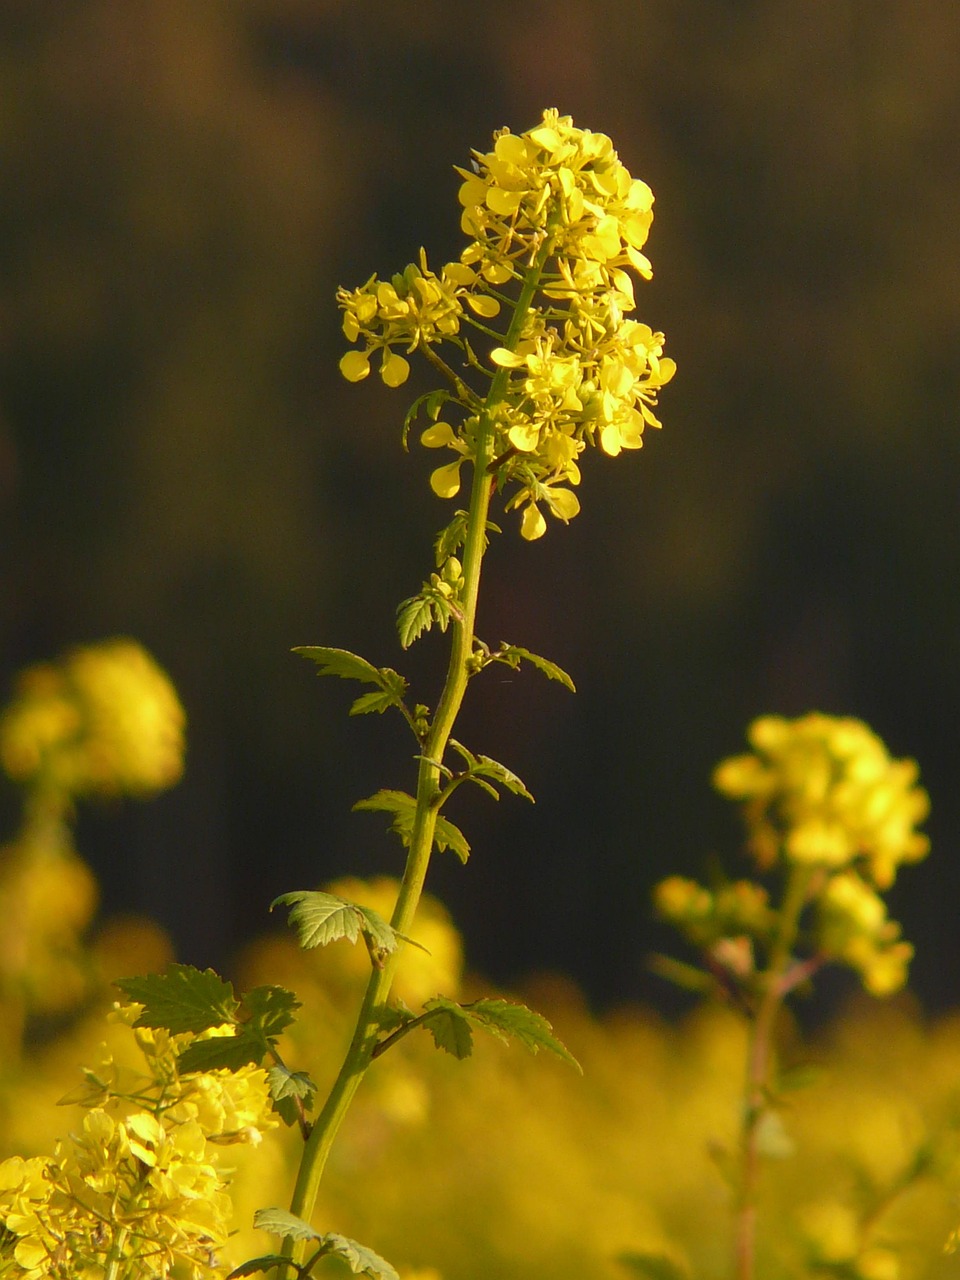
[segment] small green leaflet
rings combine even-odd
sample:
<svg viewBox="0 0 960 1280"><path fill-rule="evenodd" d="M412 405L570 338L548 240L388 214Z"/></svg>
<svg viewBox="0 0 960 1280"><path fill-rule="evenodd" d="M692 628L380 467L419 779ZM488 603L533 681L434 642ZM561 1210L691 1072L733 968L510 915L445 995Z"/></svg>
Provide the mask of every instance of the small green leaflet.
<svg viewBox="0 0 960 1280"><path fill-rule="evenodd" d="M392 789L381 789L372 796L357 802L353 805L353 811L380 811L394 814L391 827L400 837L404 845L408 845L412 831L416 809L416 801L413 796L401 791Z"/></svg>
<svg viewBox="0 0 960 1280"><path fill-rule="evenodd" d="M321 1235L305 1220L281 1208L272 1207L255 1211L253 1224L255 1228L281 1237L297 1240L321 1240Z"/></svg>
<svg viewBox="0 0 960 1280"><path fill-rule="evenodd" d="M306 1073L290 1071L287 1067L277 1064L267 1072L267 1077L271 1095L277 1101L286 1098L294 1098L309 1099L315 1091L316 1087L314 1083Z"/></svg>
<svg viewBox="0 0 960 1280"><path fill-rule="evenodd" d="M430 1033L437 1048L441 1049L451 1054L460 1061L472 1055L473 1039L470 1019L459 1005L447 998L439 996L427 1002L424 1007L431 1015L423 1024Z"/></svg>
<svg viewBox="0 0 960 1280"><path fill-rule="evenodd" d="M409 846L416 812L416 799L407 793L391 789L382 789L370 797L355 803L353 807L354 811L381 811L393 814L391 828L398 834L404 846ZM437 815L434 839L437 848L442 852L450 848L464 864L469 857L470 847L462 831L442 815Z"/></svg>
<svg viewBox="0 0 960 1280"><path fill-rule="evenodd" d="M520 646L510 645L502 642L499 650L491 655L492 660L504 662L515 670L519 668L521 661L526 661L550 679L562 683L571 693L576 691L572 678L558 665Z"/></svg>
<svg viewBox="0 0 960 1280"><path fill-rule="evenodd" d="M317 891L295 891L279 896L271 905L271 910L278 905L290 906L289 921L297 931L300 945L304 950L329 944L343 938L353 943L362 935L373 955L389 954L396 949L398 935L380 915L370 908L353 903L334 895Z"/></svg>
<svg viewBox="0 0 960 1280"><path fill-rule="evenodd" d="M199 1034L229 1024L234 1033L195 1040L178 1054L177 1064L182 1073L223 1069L236 1071L249 1064L261 1064L286 1026L290 1024L299 1002L292 993L280 987L266 986L254 988L239 1001L234 994L233 987L210 969L202 971L187 965L171 964L166 973L120 980L117 984L131 1000L144 1006L134 1026L165 1029L174 1034Z"/></svg>
<svg viewBox="0 0 960 1280"><path fill-rule="evenodd" d="M342 1258L354 1273L370 1276L375 1280L399 1280L398 1273L387 1261L370 1249L347 1237L334 1233L329 1233L322 1238L321 1243L327 1246L325 1252Z"/></svg>
<svg viewBox="0 0 960 1280"><path fill-rule="evenodd" d="M580 1065L562 1042L553 1034L552 1027L546 1018L522 1004L499 999L481 999L466 1005L461 1005L440 995L423 1006L429 1015L422 1024L430 1031L436 1045L461 1060L472 1053L472 1028L480 1027L504 1042L514 1038L535 1055L542 1047L553 1053L582 1073Z"/></svg>
<svg viewBox="0 0 960 1280"><path fill-rule="evenodd" d="M457 826L441 815L436 818L434 841L438 849L442 852L450 848L464 865L467 861L470 854L470 847L463 833Z"/></svg>
<svg viewBox="0 0 960 1280"><path fill-rule="evenodd" d="M239 1006L232 985L210 969L202 971L190 966L173 963L169 966L166 973L119 980L116 984L130 1000L143 1005L143 1010L133 1026L153 1029L164 1028L174 1034L189 1032L197 1033L235 1021L235 1014Z"/></svg>
<svg viewBox="0 0 960 1280"><path fill-rule="evenodd" d="M485 780L490 779L499 784L512 793L523 797L532 802L534 798L518 776L501 763L485 755L475 755L454 739L450 739L450 746L462 756L466 764L465 777L483 786L496 800L500 797L493 787L486 785Z"/></svg>
<svg viewBox="0 0 960 1280"><path fill-rule="evenodd" d="M247 1277L255 1274L267 1272L280 1265L290 1265L290 1259L282 1255L276 1254L270 1254L251 1259L232 1270L225 1280L239 1280L243 1277Z"/></svg>
<svg viewBox="0 0 960 1280"><path fill-rule="evenodd" d="M254 1227L275 1235L296 1240L315 1240L319 1246L316 1256L334 1255L344 1260L354 1274L368 1275L375 1280L399 1280L398 1274L392 1266L372 1250L352 1239L336 1233L319 1234L307 1221L276 1207L257 1211L254 1217ZM235 1272L231 1276L253 1274L252 1270ZM268 1269L261 1266L258 1270ZM266 1261L258 1258L257 1262Z"/></svg>
<svg viewBox="0 0 960 1280"><path fill-rule="evenodd" d="M435 557L437 568L441 568L449 557L455 554L464 543L469 515L466 510L457 510L451 522L438 534L434 544Z"/></svg>
<svg viewBox="0 0 960 1280"><path fill-rule="evenodd" d="M402 432L402 445L405 451L408 450L408 440L409 432L419 415L421 408L425 406L427 414L431 421L436 422L443 404L449 401L456 402L456 398L452 393L442 389L438 389L419 396L414 402L405 417Z"/></svg>
<svg viewBox="0 0 960 1280"><path fill-rule="evenodd" d="M443 565L449 556L454 555L465 542L469 513L464 510L457 510L453 519L437 536L434 545L436 564L438 569ZM483 542L484 550L489 544L488 532L501 533L502 529L495 523L488 520L485 526L485 534Z"/></svg>
<svg viewBox="0 0 960 1280"><path fill-rule="evenodd" d="M430 583L425 583L419 594L401 602L397 609L397 626L401 647L407 649L426 631L436 623L441 631L445 632L452 618L462 619L462 615L457 603Z"/></svg>
<svg viewBox="0 0 960 1280"><path fill-rule="evenodd" d="M351 715L377 712L381 713L390 707L401 705L407 686L407 681L391 668L376 668L365 659L348 651L336 648L316 646L298 646L292 651L317 664L319 676L329 675L379 686L375 690L356 699L350 710Z"/></svg>

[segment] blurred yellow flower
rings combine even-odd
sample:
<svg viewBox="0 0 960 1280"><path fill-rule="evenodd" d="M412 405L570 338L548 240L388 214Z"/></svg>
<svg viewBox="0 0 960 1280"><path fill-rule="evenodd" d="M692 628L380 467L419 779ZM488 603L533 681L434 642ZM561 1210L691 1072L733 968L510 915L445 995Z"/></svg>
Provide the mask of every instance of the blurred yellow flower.
<svg viewBox="0 0 960 1280"><path fill-rule="evenodd" d="M14 782L43 785L76 796L91 795L150 794L175 784L183 770L185 714L170 679L140 645L129 639L116 639L74 650L57 663L33 666L19 676L14 700L0 719L0 763Z"/></svg>
<svg viewBox="0 0 960 1280"><path fill-rule="evenodd" d="M881 890L892 885L899 864L918 861L928 853L928 838L914 829L929 813L928 794L916 784L918 773L915 761L891 759L882 741L862 721L813 713L792 721L778 716L764 716L753 722L747 734L755 752L723 760L714 773L714 785L725 795L742 802L752 849L761 868L772 865L781 855L789 862L839 868L854 864Z"/></svg>

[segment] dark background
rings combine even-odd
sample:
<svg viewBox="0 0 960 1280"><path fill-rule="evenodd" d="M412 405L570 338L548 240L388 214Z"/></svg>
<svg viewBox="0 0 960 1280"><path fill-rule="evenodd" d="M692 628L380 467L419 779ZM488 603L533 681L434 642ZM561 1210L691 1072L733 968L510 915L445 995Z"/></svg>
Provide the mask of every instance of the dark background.
<svg viewBox="0 0 960 1280"><path fill-rule="evenodd" d="M218 963L267 924L271 896L342 874L396 870L398 854L377 817L349 814L350 803L382 786L411 786L410 744L399 721L345 718L352 689L316 678L288 649L302 643L341 645L420 677L429 701L444 644L433 637L401 656L391 614L430 569L430 540L450 512L426 487L433 456L398 447L409 391L342 383L335 287L401 268L424 245L436 266L460 251L454 166L502 124L522 132L550 105L612 136L624 162L655 189L654 282L639 289L639 317L664 330L680 374L662 396L663 427L639 454L587 459L579 519L526 546L508 516L487 567L479 633L544 652L575 674L576 698L532 673L492 672L476 685L459 737L516 768L539 803L464 798L457 815L475 846L467 868L440 856L431 883L465 931L470 963L503 982L544 966L573 973L597 1005L649 993L650 885L668 870L699 874L709 853L736 851L739 828L707 783L714 761L739 749L754 714L816 710L860 715L899 753L917 756L933 799L931 859L902 873L892 906L917 948L914 983L931 1007L955 1002L960 991L958 819L958 383L960 379L960 10L939 0L820 0L500 3L148 0L4 0L0 25L0 661L5 675L77 642L130 633L145 643L175 678L191 718L187 779L155 804L82 815L79 840L105 885L105 909L146 909L172 928L182 959Z"/></svg>

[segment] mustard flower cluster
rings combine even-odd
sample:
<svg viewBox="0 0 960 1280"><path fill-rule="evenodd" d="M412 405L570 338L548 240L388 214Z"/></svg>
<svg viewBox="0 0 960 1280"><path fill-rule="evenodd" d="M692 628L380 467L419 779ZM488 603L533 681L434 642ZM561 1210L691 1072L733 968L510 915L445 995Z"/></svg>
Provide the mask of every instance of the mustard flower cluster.
<svg viewBox="0 0 960 1280"><path fill-rule="evenodd" d="M44 663L29 668L19 676L14 700L0 719L0 762L12 780L25 785L38 784L74 795L150 794L170 786L180 778L183 766L185 714L170 680L144 649L132 640L116 639L74 650L57 663Z"/></svg>
<svg viewBox="0 0 960 1280"><path fill-rule="evenodd" d="M628 316L636 309L632 271L649 280L651 265L642 251L652 222L653 195L646 183L631 176L606 135L577 128L569 117L549 109L536 127L519 136L501 129L489 153L474 152L474 168L460 172L461 227L470 240L457 262L447 263L438 276L428 269L425 256L388 282L373 277L356 291L339 290L345 337L364 346L345 355L339 365L346 379L356 382L369 374L371 356L379 351L381 378L392 387L407 379L409 362L393 348L422 352L445 374L453 389L430 409L435 422L421 434L425 447L450 449L458 456L433 471L430 485L440 497L454 497L459 490L461 464L476 459L480 434L493 430L493 460L489 465L500 489L517 487L506 506L522 509L521 532L526 539L539 538L547 528L542 509L566 522L578 513L579 458L589 444L610 456L641 447L644 426L660 427L654 412L659 389L673 378L675 363L663 355L663 334ZM490 380L479 395L432 350L444 341L461 349L465 366ZM486 342L485 359L479 358L463 334L467 324ZM486 325L503 311L510 319L504 333ZM456 412L439 421L440 403Z"/></svg>
<svg viewBox="0 0 960 1280"><path fill-rule="evenodd" d="M868 882L883 890L893 883L899 864L922 860L929 848L928 838L914 829L928 814L929 802L925 791L917 786L918 768L913 760L892 760L881 740L860 720L812 713L792 721L776 716L763 716L752 723L747 735L754 752L723 760L714 774L714 785L724 794L742 804L750 835L750 847L762 869L779 859L837 870L855 866Z"/></svg>
<svg viewBox="0 0 960 1280"><path fill-rule="evenodd" d="M912 760L892 760L881 740L861 721L813 713L792 721L776 716L760 717L747 733L754 752L723 760L713 775L719 791L743 804L751 850L760 870L807 868L810 874L802 940L814 963L832 961L856 970L868 991L881 997L901 989L914 948L901 938L900 926L889 918L880 892L892 885L898 866L924 857L929 840L915 829L930 808L927 795L917 784L917 766ZM694 945L709 951L723 945L723 962L738 962L729 940L738 938L767 947L776 934L777 916L763 887L744 880L711 891L684 877L671 877L656 887L655 900L659 915L677 926Z"/></svg>
<svg viewBox="0 0 960 1280"><path fill-rule="evenodd" d="M220 1149L224 1144L261 1142L263 1131L276 1126L264 1070L248 1067L236 1072L178 1073L176 1056L194 1037L139 1030L134 1033L146 1060L147 1075L126 1081L111 1059L87 1075L78 1099L87 1109L80 1125L56 1147L53 1157L10 1158L0 1164L0 1276L26 1280L101 1280L109 1274L136 1280L201 1280L227 1272L218 1255L231 1231L232 1215L228 1171L221 1166ZM120 1014L126 1023L135 1020L140 1007L128 1005Z"/></svg>

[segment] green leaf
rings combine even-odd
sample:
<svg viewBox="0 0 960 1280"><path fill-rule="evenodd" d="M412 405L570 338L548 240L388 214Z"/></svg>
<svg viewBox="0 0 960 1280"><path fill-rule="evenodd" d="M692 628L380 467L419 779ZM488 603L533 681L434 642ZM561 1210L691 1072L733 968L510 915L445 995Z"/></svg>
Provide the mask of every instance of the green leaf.
<svg viewBox="0 0 960 1280"><path fill-rule="evenodd" d="M294 1011L300 1007L300 1002L292 992L282 987L271 985L264 985L253 988L242 996L240 1016L247 1019L263 1037L265 1041L273 1042L294 1019Z"/></svg>
<svg viewBox="0 0 960 1280"><path fill-rule="evenodd" d="M268 1085L275 1109L285 1124L292 1126L298 1123L302 1117L297 1103L299 1099L304 1111L312 1110L316 1088L315 1084L306 1073L290 1071L285 1065L278 1063L267 1072Z"/></svg>
<svg viewBox="0 0 960 1280"><path fill-rule="evenodd" d="M397 610L397 627L401 647L406 650L426 631L432 627L434 619L431 601L421 594L402 601Z"/></svg>
<svg viewBox="0 0 960 1280"><path fill-rule="evenodd" d="M367 1275L376 1280L399 1280L398 1273L387 1261L370 1249L347 1237L334 1233L328 1233L322 1239L325 1253L333 1254L343 1259L354 1273Z"/></svg>
<svg viewBox="0 0 960 1280"><path fill-rule="evenodd" d="M545 1017L522 1004L499 999L480 999L464 1008L476 1023L502 1040L516 1039L534 1055L542 1048L556 1055L571 1065L582 1074L581 1066L561 1041L553 1033L552 1025Z"/></svg>
<svg viewBox="0 0 960 1280"><path fill-rule="evenodd" d="M141 1014L133 1025L137 1027L164 1028L174 1034L186 1032L198 1033L234 1021L238 1004L232 986L211 969L200 970L190 966L173 963L165 973L119 980L116 984L129 999L144 1006Z"/></svg>
<svg viewBox="0 0 960 1280"><path fill-rule="evenodd" d="M442 852L449 848L453 851L462 863L466 863L470 854L470 847L462 831L454 824L441 815L437 817L434 839L437 848Z"/></svg>
<svg viewBox="0 0 960 1280"><path fill-rule="evenodd" d="M356 909L352 904L337 896L317 891L295 891L278 896L271 904L271 910L278 905L290 905L289 922L297 931L301 948L308 949L332 943L344 937L355 943L360 933L360 922Z"/></svg>
<svg viewBox="0 0 960 1280"><path fill-rule="evenodd" d="M282 1264L289 1264L290 1259L279 1254L268 1254L249 1260L241 1264L229 1273L225 1280L236 1280L262 1272L267 1272Z"/></svg>
<svg viewBox="0 0 960 1280"><path fill-rule="evenodd" d="M227 1070L235 1072L251 1064L260 1066L269 1047L254 1030L243 1028L230 1036L220 1036L195 1041L179 1054L177 1060L178 1070L182 1073Z"/></svg>
<svg viewBox="0 0 960 1280"><path fill-rule="evenodd" d="M381 713L393 706L399 705L401 699L391 690L374 690L357 698L351 706L349 712L350 716L373 713Z"/></svg>
<svg viewBox="0 0 960 1280"><path fill-rule="evenodd" d="M360 926L369 947L376 952L383 954L389 954L397 949L397 933L375 910L356 903L355 908L361 918Z"/></svg>
<svg viewBox="0 0 960 1280"><path fill-rule="evenodd" d="M255 1211L253 1227L275 1235L296 1240L315 1240L320 1241L324 1238L306 1221L283 1209L273 1207Z"/></svg>
<svg viewBox="0 0 960 1280"><path fill-rule="evenodd" d="M534 802L534 798L522 781L514 772L499 762L486 755L475 756L472 752L454 739L450 739L450 745L463 757L467 767L466 773L469 779L482 785L485 779L491 779L512 793ZM500 797L488 785L484 788L493 794L495 799Z"/></svg>
<svg viewBox="0 0 960 1280"><path fill-rule="evenodd" d="M521 660L528 662L548 678L557 681L565 686L570 692L575 692L575 686L571 677L561 668L556 664L522 647L502 643L499 651L492 656L495 660L504 662L514 668L518 668Z"/></svg>
<svg viewBox="0 0 960 1280"><path fill-rule="evenodd" d="M438 996L426 1002L424 1009L431 1015L422 1023L430 1033L437 1048L441 1049L462 1060L471 1055L473 1046L472 1032L469 1017L460 1005L442 996Z"/></svg>
<svg viewBox="0 0 960 1280"><path fill-rule="evenodd" d="M389 789L382 789L372 796L353 804L353 811L380 811L394 814L392 829L396 831L405 845L409 844L416 810L416 799L405 792Z"/></svg>
<svg viewBox="0 0 960 1280"><path fill-rule="evenodd" d="M294 648L293 652L317 664L319 676L328 675L357 680L362 683L381 684L380 674L377 668L362 657L342 649L316 646L299 646Z"/></svg>
<svg viewBox="0 0 960 1280"><path fill-rule="evenodd" d="M456 397L452 393L442 389L438 389L419 396L413 403L405 416L402 432L402 443L404 450L408 450L408 439L409 433L419 414L422 407L426 407L427 414L431 421L435 422L444 403L448 401L456 401Z"/></svg>
<svg viewBox="0 0 960 1280"><path fill-rule="evenodd" d="M303 1072L295 1072L281 1064L276 1064L266 1073L271 1096L276 1101L286 1098L300 1098L306 1100L310 1099L316 1090L316 1086L309 1076Z"/></svg>
<svg viewBox="0 0 960 1280"><path fill-rule="evenodd" d="M469 516L468 512L464 510L458 510L450 523L438 534L434 544L435 560L438 569L442 567L448 558L456 553L463 544L465 540Z"/></svg>

